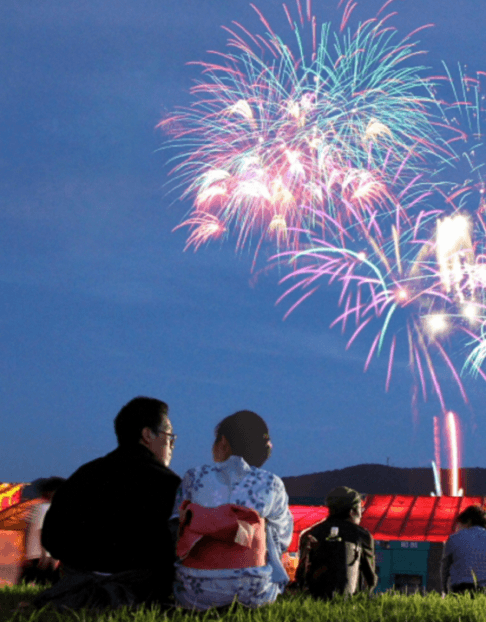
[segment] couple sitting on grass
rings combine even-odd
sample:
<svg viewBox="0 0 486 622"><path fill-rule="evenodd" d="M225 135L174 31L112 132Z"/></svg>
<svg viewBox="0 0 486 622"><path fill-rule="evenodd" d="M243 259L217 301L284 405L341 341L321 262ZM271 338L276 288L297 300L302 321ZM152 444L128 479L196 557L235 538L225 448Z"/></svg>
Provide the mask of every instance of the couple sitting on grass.
<svg viewBox="0 0 486 622"><path fill-rule="evenodd" d="M182 480L169 468L175 441L167 405L157 399L138 397L124 406L114 421L119 447L107 455L82 466L59 489L45 518L42 535L43 546L62 564L63 578L35 600L39 607L50 602L59 607L114 607L144 603L168 603L173 592L176 605L199 610L229 605L235 600L254 608L274 601L289 581L280 558L292 540L293 522L284 485L280 477L260 468L270 455L272 446L267 425L261 417L251 411L240 411L226 418L217 426L213 452L214 463L189 470Z"/></svg>
<svg viewBox="0 0 486 622"><path fill-rule="evenodd" d="M281 560L292 539L293 522L284 485L280 478L261 467L270 455L272 446L267 425L261 417L251 411L240 411L222 420L215 429L216 436L212 449L214 463L190 469L181 480L169 467L176 438L165 402L140 396L125 405L114 420L119 447L107 455L82 466L57 491L43 524L42 544L62 565L62 579L34 600L37 607L50 603L59 608L108 607L156 603L166 605L174 598L175 604L190 609L202 610L229 605L235 600L251 608L274 602L289 581ZM336 489L336 502L338 539L355 529L360 518L361 498L351 489ZM303 559L309 564L317 534L312 531L304 541ZM374 563L374 558L359 553L352 563ZM298 575L305 584L305 569L302 565ZM364 537L371 550L373 542ZM362 551L361 540L354 538Z"/></svg>

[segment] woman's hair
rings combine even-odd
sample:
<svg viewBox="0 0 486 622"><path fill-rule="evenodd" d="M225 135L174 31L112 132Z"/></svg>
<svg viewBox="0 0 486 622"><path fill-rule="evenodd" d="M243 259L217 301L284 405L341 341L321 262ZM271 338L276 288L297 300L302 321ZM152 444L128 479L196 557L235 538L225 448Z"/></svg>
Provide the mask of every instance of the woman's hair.
<svg viewBox="0 0 486 622"><path fill-rule="evenodd" d="M270 457L272 446L270 440L268 427L264 420L257 414L251 411L243 410L225 418L215 427L216 443L220 441L223 435L227 440L233 455L241 456L250 466L260 467Z"/></svg>
<svg viewBox="0 0 486 622"><path fill-rule="evenodd" d="M464 511L459 514L456 520L461 524L465 524L470 521L472 526L478 526L486 528L486 510L478 505L472 505L467 507Z"/></svg>

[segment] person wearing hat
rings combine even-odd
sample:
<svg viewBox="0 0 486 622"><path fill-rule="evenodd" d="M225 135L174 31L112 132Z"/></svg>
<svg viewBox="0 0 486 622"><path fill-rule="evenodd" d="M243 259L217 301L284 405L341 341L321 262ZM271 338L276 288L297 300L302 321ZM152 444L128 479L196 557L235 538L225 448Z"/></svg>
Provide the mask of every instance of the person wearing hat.
<svg viewBox="0 0 486 622"><path fill-rule="evenodd" d="M330 599L336 593L350 596L366 586L370 594L376 586L377 578L375 567L374 540L369 531L360 526L362 511L361 496L357 491L344 486L333 489L326 498L326 504L329 510L329 517L301 533L299 545L299 563L296 573L296 582L300 588L310 593L314 598Z"/></svg>

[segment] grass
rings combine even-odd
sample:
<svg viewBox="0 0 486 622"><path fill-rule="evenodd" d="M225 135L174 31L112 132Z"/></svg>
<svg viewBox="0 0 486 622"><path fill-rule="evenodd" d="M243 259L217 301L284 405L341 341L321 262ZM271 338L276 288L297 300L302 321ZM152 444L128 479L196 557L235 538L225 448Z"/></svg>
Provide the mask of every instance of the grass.
<svg viewBox="0 0 486 622"><path fill-rule="evenodd" d="M408 596L396 593L390 593L375 595L371 598L363 594L347 599L338 597L328 602L319 602L303 596L287 595L278 600L275 604L256 610L249 610L235 603L228 612L223 613L213 610L203 613L190 613L177 609L170 612L162 612L159 608L123 609L99 613L84 611L59 613L49 607L38 611L29 606L20 610L16 609L20 602L32 600L42 589L31 585L0 588L0 622L166 622L317 622L321 621L336 622L486 622L486 595L481 594L473 598L468 594L462 595L449 595L443 599L438 593L431 593L424 596L417 594Z"/></svg>

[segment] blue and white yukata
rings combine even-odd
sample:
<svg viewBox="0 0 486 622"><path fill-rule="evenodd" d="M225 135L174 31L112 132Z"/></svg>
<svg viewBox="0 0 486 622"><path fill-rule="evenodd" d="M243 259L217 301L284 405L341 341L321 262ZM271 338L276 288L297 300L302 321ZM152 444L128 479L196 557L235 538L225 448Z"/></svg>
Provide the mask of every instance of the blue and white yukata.
<svg viewBox="0 0 486 622"><path fill-rule="evenodd" d="M185 567L180 562L176 562L176 578L174 584L174 593L177 603L186 608L202 610L229 605L236 597L241 604L254 608L273 602L284 589L289 580L280 558L290 544L293 532L293 518L288 505L288 497L282 480L277 476L263 469L249 466L241 456L232 456L224 462L197 467L187 471L177 493L172 520L179 517L178 508L185 499L206 507L215 507L229 503L254 509L265 519L266 529L267 563L264 567L207 570Z"/></svg>

